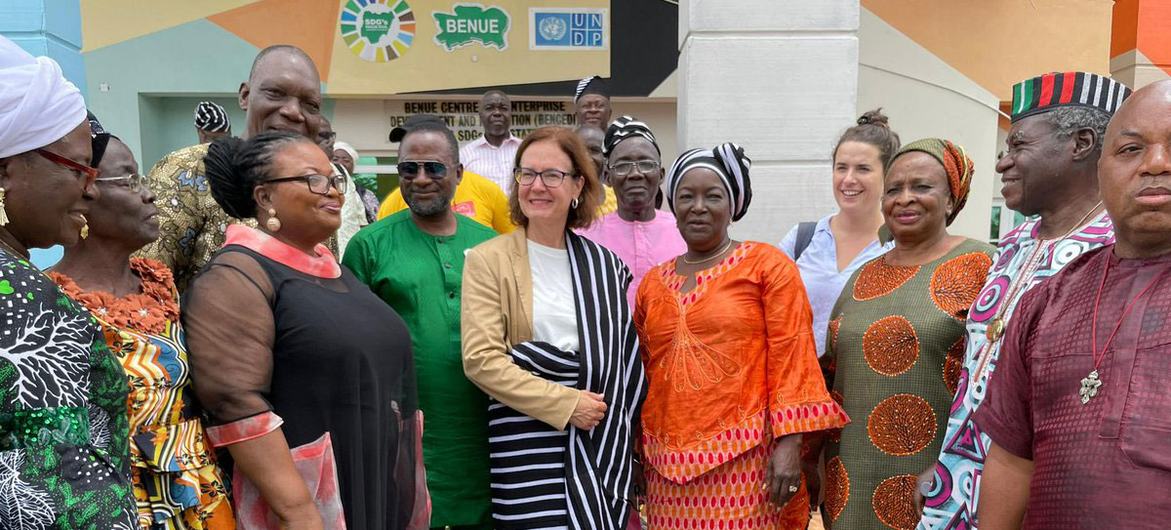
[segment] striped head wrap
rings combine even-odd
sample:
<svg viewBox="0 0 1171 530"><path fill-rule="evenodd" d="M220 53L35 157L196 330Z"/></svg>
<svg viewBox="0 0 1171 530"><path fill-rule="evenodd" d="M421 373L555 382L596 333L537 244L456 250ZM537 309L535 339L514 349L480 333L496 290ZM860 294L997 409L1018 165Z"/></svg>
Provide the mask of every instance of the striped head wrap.
<svg viewBox="0 0 1171 530"><path fill-rule="evenodd" d="M593 75L580 80L575 90L574 101L575 103L585 95L590 94L597 94L609 98L610 96L606 81L601 76Z"/></svg>
<svg viewBox="0 0 1171 530"><path fill-rule="evenodd" d="M218 104L210 101L203 101L197 104L194 113L194 123L196 128L206 132L225 132L229 130L231 125L230 120L224 108Z"/></svg>
<svg viewBox="0 0 1171 530"><path fill-rule="evenodd" d="M621 116L610 124L606 131L603 143L603 156L609 157L614 148L624 140L634 137L641 137L647 139L655 148L657 152L661 155L661 151L653 134L646 123L640 121L630 116Z"/></svg>
<svg viewBox="0 0 1171 530"><path fill-rule="evenodd" d="M974 172L974 165L962 147L948 140L936 138L927 138L912 142L901 148L891 161L891 165L902 155L912 152L923 152L935 158L944 168L948 179L950 193L955 207L947 219L947 225L951 224L963 208L969 195L971 182Z"/></svg>
<svg viewBox="0 0 1171 530"><path fill-rule="evenodd" d="M1046 112L1063 106L1074 106L1098 109L1112 116L1132 92L1127 86L1110 78L1086 72L1065 72L1063 73L1051 73L1025 80L1014 85L1011 121L1015 123L1022 118Z"/></svg>
<svg viewBox="0 0 1171 530"><path fill-rule="evenodd" d="M714 171L721 179L729 193L732 203L732 221L739 221L746 213L752 197L749 173L751 161L745 154L743 148L733 143L723 143L712 149L692 149L685 152L672 164L667 176L667 193L668 205L675 214L674 198L678 187L684 175L690 170L701 167Z"/></svg>

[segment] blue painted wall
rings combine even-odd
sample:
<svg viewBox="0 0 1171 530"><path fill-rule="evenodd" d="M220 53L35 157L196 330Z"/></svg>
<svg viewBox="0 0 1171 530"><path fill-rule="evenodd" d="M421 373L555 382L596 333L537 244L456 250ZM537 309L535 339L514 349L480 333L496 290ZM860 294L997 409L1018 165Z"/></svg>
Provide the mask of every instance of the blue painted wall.
<svg viewBox="0 0 1171 530"><path fill-rule="evenodd" d="M66 77L86 93L85 67L80 51L82 43L80 7L79 0L0 0L0 33L34 55L51 57L61 65Z"/></svg>

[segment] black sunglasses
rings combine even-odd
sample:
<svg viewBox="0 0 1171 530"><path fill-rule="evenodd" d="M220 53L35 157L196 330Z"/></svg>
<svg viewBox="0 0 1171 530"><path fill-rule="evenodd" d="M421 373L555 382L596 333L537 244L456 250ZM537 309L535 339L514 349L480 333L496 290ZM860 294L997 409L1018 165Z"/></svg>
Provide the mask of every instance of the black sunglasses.
<svg viewBox="0 0 1171 530"><path fill-rule="evenodd" d="M419 176L421 167L432 179L440 179L446 177L448 168L444 163L436 161L404 161L398 163L397 167L400 177L409 180L413 179Z"/></svg>

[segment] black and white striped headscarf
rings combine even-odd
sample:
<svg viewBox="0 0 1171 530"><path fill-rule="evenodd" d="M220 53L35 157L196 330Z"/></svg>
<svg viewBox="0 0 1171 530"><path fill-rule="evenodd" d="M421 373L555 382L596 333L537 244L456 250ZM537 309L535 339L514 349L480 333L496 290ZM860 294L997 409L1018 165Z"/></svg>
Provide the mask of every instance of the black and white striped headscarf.
<svg viewBox="0 0 1171 530"><path fill-rule="evenodd" d="M227 132L230 128L230 120L224 108L216 103L209 101L203 101L197 104L194 113L194 123L196 128L206 132Z"/></svg>
<svg viewBox="0 0 1171 530"><path fill-rule="evenodd" d="M634 137L641 137L650 141L657 151L661 156L661 151L653 134L646 123L640 121L630 116L621 116L612 122L607 129L605 135L603 142L603 156L609 157L614 148L621 142L626 139Z"/></svg>
<svg viewBox="0 0 1171 530"><path fill-rule="evenodd" d="M751 201L752 196L749 172L751 161L745 154L743 148L733 143L723 143L712 149L691 149L683 153L672 165L667 176L668 205L675 214L674 200L677 188L683 177L689 170L699 167L710 169L719 175L729 193L732 203L732 221L738 221L744 216Z"/></svg>

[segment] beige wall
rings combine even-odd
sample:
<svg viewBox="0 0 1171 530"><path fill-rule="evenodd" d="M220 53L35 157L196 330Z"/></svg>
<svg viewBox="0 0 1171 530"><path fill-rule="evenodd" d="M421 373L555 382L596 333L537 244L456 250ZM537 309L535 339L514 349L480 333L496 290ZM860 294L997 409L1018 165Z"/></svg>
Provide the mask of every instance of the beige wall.
<svg viewBox="0 0 1171 530"><path fill-rule="evenodd" d="M832 146L842 129L854 119L858 73L858 0L816 0L794 1L758 0L713 1L687 0L680 3L680 53L677 75L680 141L691 147L710 147L729 140L742 146L752 161L753 202L745 217L733 225L730 235L738 239L777 243L798 222L817 219L834 205L830 183Z"/></svg>
<svg viewBox="0 0 1171 530"><path fill-rule="evenodd" d="M946 138L963 146L974 163L976 171L967 205L950 229L952 233L987 241L989 237L990 219L994 183L997 177L994 170L998 125L998 98L872 13L864 8L861 15L859 35L860 46L858 94L858 111L863 112L880 106L890 118L890 123L905 144L924 137Z"/></svg>
<svg viewBox="0 0 1171 530"><path fill-rule="evenodd" d="M399 106L394 103L405 100L415 101L424 100L474 100L475 98L456 96L440 96L412 95L382 99L340 99L336 101L332 123L334 129L338 134L338 140L351 143L365 156L390 155L396 153L398 146L387 141L390 116L394 114L391 109ZM678 151L676 144L676 103L672 100L642 100L617 98L613 103L615 117L625 114L633 115L648 123L656 135L663 153L664 166L671 163ZM528 100L549 98L522 98Z"/></svg>

